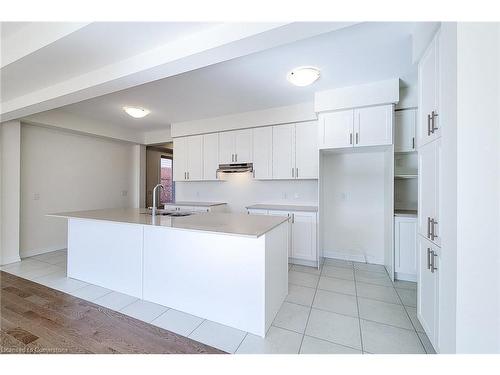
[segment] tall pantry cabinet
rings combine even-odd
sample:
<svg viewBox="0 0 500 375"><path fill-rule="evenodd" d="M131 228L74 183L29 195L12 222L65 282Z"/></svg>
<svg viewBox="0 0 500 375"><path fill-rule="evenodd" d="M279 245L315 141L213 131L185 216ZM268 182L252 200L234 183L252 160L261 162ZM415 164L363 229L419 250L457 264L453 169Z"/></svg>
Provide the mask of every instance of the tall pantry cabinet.
<svg viewBox="0 0 500 375"><path fill-rule="evenodd" d="M418 70L419 82L417 136L418 158L418 253L417 294L417 315L419 320L436 351L439 351L439 296L440 284L439 280L441 269L439 261L441 253L440 214L440 170L441 148L441 125L439 119L439 89L440 75L439 52L439 31L427 49L419 63Z"/></svg>

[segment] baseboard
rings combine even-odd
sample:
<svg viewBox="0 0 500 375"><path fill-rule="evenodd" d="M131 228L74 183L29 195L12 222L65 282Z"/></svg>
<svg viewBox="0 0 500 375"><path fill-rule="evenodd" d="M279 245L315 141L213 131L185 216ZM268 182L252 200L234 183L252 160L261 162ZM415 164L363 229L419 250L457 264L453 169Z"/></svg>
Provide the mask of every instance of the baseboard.
<svg viewBox="0 0 500 375"><path fill-rule="evenodd" d="M405 281L417 282L417 275L413 274L402 273L400 272L395 272L395 278L396 280Z"/></svg>
<svg viewBox="0 0 500 375"><path fill-rule="evenodd" d="M40 249L35 249L24 251L21 252L21 258L25 258L43 254L55 251L62 250L66 249L66 247L56 246L52 246L54 247L48 247Z"/></svg>
<svg viewBox="0 0 500 375"><path fill-rule="evenodd" d="M323 251L323 257L328 258L342 260L359 262L364 263L368 263L375 264L384 265L383 259L376 258L374 257L354 254L350 254L341 252L331 251Z"/></svg>
<svg viewBox="0 0 500 375"><path fill-rule="evenodd" d="M288 262L291 264L306 266L314 267L318 267L317 262L315 261L304 260L300 259L294 258L289 257Z"/></svg>
<svg viewBox="0 0 500 375"><path fill-rule="evenodd" d="M12 258L5 260L2 259L2 263L1 261L0 266L4 266L21 261L21 258L19 257L12 257Z"/></svg>

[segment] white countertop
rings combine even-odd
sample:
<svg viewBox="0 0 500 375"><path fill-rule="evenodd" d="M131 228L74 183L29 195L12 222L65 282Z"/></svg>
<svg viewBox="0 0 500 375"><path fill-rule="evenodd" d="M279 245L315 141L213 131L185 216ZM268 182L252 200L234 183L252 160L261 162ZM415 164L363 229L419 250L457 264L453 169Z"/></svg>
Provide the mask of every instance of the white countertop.
<svg viewBox="0 0 500 375"><path fill-rule="evenodd" d="M274 204L256 204L245 207L248 209L262 209L267 210L290 211L298 211L311 212L315 212L319 211L317 206L309 205L294 205Z"/></svg>
<svg viewBox="0 0 500 375"><path fill-rule="evenodd" d="M211 207L220 205L224 205L227 203L223 202L206 202L186 201L176 201L178 202L170 203L166 203L165 205L182 206L186 206L205 207Z"/></svg>
<svg viewBox="0 0 500 375"><path fill-rule="evenodd" d="M179 229L200 231L250 237L259 237L288 220L287 218L278 216L261 216L244 214L222 213L198 213L188 216L176 217L157 215L154 221L147 209L130 208L124 208L120 209L108 209L57 213L48 215L48 216L56 217L108 221L133 224L158 226Z"/></svg>

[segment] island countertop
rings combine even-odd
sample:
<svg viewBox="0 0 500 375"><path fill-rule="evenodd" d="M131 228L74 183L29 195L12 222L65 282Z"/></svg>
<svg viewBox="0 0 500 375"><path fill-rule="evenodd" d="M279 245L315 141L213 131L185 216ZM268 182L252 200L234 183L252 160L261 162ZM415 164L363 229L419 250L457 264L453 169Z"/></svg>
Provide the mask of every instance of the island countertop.
<svg viewBox="0 0 500 375"><path fill-rule="evenodd" d="M80 219L93 220L156 226L185 230L190 230L224 234L251 237L259 237L263 235L289 219L277 216L263 216L229 213L198 213L187 216L175 217L161 215L157 215L154 219L147 209L133 208L120 208L118 209L107 209L56 213L47 215L48 216L75 219Z"/></svg>

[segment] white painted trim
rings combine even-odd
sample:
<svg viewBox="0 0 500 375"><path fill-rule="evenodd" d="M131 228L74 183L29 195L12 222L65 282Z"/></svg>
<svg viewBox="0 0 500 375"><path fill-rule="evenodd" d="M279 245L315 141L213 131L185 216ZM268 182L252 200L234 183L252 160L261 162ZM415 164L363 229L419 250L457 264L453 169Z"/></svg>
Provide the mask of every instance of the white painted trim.
<svg viewBox="0 0 500 375"><path fill-rule="evenodd" d="M353 86L339 88L316 92L314 102L314 110L318 113L322 112L369 106L388 104L394 104L399 102L399 78L392 79Z"/></svg>
<svg viewBox="0 0 500 375"><path fill-rule="evenodd" d="M21 258L26 258L51 252L61 250L65 250L66 248L67 247L55 246L49 246L51 247L46 247L29 250L25 251L21 250Z"/></svg>
<svg viewBox="0 0 500 375"><path fill-rule="evenodd" d="M174 123L171 126L171 136L176 137L217 132L224 131L260 127L265 126L283 124L310 121L315 121L317 118L312 101L299 104L254 111L243 112L225 116L204 119L184 122Z"/></svg>
<svg viewBox="0 0 500 375"><path fill-rule="evenodd" d="M417 282L417 275L415 274L409 274L405 273L395 272L395 280Z"/></svg>
<svg viewBox="0 0 500 375"><path fill-rule="evenodd" d="M349 254L344 252L338 251L329 251L323 250L323 257L326 258L343 260L374 264L384 265L384 260L382 259L372 257L368 256Z"/></svg>

